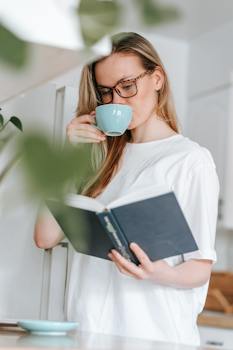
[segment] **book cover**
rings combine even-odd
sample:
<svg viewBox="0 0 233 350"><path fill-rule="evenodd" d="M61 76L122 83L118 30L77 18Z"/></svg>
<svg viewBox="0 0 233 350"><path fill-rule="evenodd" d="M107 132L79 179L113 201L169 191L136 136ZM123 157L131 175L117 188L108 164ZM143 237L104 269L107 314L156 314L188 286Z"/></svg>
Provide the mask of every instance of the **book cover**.
<svg viewBox="0 0 233 350"><path fill-rule="evenodd" d="M66 236L73 246L76 251L89 255L101 258L108 259L107 254L113 248L117 249L124 257L138 264L138 260L130 249L129 244L134 241L143 249L152 261L182 254L197 250L198 247L179 204L173 191L162 193L156 189L146 189L129 194L111 203L106 207L95 199L80 195L69 194L65 203L59 203L49 199L46 203L48 207L60 226Z"/></svg>

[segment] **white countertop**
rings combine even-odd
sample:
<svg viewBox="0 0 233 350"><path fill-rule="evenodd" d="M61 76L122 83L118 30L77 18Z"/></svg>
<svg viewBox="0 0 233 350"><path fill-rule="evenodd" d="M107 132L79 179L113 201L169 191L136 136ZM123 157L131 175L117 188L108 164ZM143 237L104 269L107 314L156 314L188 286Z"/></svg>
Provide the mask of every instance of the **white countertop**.
<svg viewBox="0 0 233 350"><path fill-rule="evenodd" d="M205 310L199 315L198 320L198 325L201 326L207 326L220 328L229 329L233 330L233 313L229 314L221 312L212 311L208 310Z"/></svg>
<svg viewBox="0 0 233 350"><path fill-rule="evenodd" d="M186 350L203 349L207 350L207 347L195 347L179 344L161 342L145 340L133 338L129 338L90 333L75 331L77 332L71 332L65 336L43 336L33 335L24 331L12 331L0 330L0 349L16 349L20 348L29 349L37 349L41 348L46 349L57 349L61 348L65 349L94 350L147 350Z"/></svg>

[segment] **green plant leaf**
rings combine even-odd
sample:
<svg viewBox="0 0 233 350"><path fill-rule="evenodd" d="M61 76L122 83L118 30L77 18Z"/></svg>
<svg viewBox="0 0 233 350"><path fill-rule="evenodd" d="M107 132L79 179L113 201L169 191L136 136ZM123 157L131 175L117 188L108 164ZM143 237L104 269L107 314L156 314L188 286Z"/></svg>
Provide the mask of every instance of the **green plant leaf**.
<svg viewBox="0 0 233 350"><path fill-rule="evenodd" d="M164 22L172 21L177 20L181 16L180 12L175 6L162 4L155 0L137 0L138 5L141 9L140 13L142 17L142 20L146 26L152 26L160 24Z"/></svg>
<svg viewBox="0 0 233 350"><path fill-rule="evenodd" d="M19 118L15 116L13 116L10 118L10 122L14 124L19 130L23 131L23 127L21 122Z"/></svg>
<svg viewBox="0 0 233 350"><path fill-rule="evenodd" d="M79 16L81 29L84 41L87 46L90 46L94 44L104 36L112 31L116 27L119 22L120 14L120 6L116 0L108 1L110 0L81 0L79 6L77 10Z"/></svg>
<svg viewBox="0 0 233 350"><path fill-rule="evenodd" d="M1 47L0 52L0 60L1 60L5 63L10 65L15 68L19 68L23 67L26 62L28 54L28 47L26 43L17 37L17 36L0 24L0 43Z"/></svg>
<svg viewBox="0 0 233 350"><path fill-rule="evenodd" d="M50 143L48 139L44 135L36 134L32 134L23 136L20 141L19 146L20 151L23 156L22 160L27 181L30 192L37 194L43 198L47 198L50 196L57 198L61 198L67 186L78 179L85 179L90 169L90 157L88 148L84 147L80 149L73 147L69 145L65 145L62 149Z"/></svg>
<svg viewBox="0 0 233 350"><path fill-rule="evenodd" d="M4 118L2 114L0 114L0 127L1 129L4 123Z"/></svg>

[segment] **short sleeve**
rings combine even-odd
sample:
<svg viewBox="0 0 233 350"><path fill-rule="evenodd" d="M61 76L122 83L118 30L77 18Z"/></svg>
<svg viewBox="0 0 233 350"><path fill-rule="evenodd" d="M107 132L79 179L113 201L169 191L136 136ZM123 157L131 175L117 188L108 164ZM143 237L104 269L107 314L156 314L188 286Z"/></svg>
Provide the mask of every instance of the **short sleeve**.
<svg viewBox="0 0 233 350"><path fill-rule="evenodd" d="M208 157L201 158L201 160L191 167L187 174L186 182L184 185L184 191L182 197L182 208L186 219L192 232L198 246L199 251L187 253L183 255L185 261L192 259L207 259L212 260L214 264L217 260L217 257L215 247L215 241L217 221L218 211L219 181L215 165L210 153L208 153Z"/></svg>

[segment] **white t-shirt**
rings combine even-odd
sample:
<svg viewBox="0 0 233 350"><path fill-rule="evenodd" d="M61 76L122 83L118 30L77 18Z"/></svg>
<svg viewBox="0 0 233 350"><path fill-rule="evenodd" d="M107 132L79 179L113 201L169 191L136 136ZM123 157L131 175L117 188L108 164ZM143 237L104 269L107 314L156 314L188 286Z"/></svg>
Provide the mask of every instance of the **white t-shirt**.
<svg viewBox="0 0 233 350"><path fill-rule="evenodd" d="M193 288L175 288L156 284L147 280L138 280L120 273L113 262L81 254L75 252L72 265L67 308L67 319L79 321L81 330L109 334L196 345L200 344L199 332L196 323L197 316L202 310L205 303L209 281L201 287ZM210 259L216 262L216 254L214 246L216 229L219 188L219 183L214 162L209 150L179 133L164 139L141 143L127 143L124 152L122 166L104 190L97 198L101 203L106 204L136 189L165 184L174 191L200 250L192 253L184 254L184 260L195 259ZM172 266L183 263L181 255L164 259Z"/></svg>

